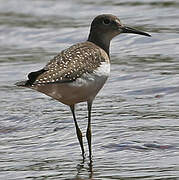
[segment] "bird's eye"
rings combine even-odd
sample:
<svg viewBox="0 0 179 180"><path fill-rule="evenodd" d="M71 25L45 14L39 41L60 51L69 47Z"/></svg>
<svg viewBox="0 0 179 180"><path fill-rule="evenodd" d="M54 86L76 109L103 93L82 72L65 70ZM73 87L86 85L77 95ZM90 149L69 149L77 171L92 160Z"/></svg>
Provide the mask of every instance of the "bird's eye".
<svg viewBox="0 0 179 180"><path fill-rule="evenodd" d="M110 24L110 20L108 19L104 19L103 22L104 25L109 25Z"/></svg>

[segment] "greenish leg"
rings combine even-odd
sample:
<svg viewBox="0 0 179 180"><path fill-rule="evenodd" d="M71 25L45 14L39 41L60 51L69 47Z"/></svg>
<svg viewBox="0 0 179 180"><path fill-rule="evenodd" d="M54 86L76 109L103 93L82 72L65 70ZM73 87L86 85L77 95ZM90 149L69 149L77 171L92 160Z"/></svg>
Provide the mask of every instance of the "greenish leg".
<svg viewBox="0 0 179 180"><path fill-rule="evenodd" d="M77 137L79 141L81 148L83 159L84 157L84 149L83 144L82 133L77 123L77 121L75 115L75 108L73 104L71 107L70 105L71 110L74 120L76 129Z"/></svg>

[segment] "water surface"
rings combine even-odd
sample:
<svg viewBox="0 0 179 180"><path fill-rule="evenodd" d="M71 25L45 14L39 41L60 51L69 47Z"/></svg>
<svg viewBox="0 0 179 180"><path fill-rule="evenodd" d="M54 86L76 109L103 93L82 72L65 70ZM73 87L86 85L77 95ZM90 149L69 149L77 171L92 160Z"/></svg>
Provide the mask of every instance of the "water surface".
<svg viewBox="0 0 179 180"><path fill-rule="evenodd" d="M179 84L179 38L178 34L179 28L179 17L178 10L179 4L177 0L149 0L145 1L139 0L127 0L114 1L96 0L75 1L69 0L65 1L49 0L44 1L40 0L0 0L0 95L1 99L0 108L0 179L8 180L15 179L74 179L78 180L85 179L105 180L112 179L142 179L146 180L163 179L179 180ZM83 162L80 152L80 148L76 136L72 116L68 107L46 96L28 89L19 88L14 86L15 82L26 78L27 74L44 66L48 60L62 50L75 43L83 41L87 38L90 23L95 16L104 13L111 13L119 17L123 23L148 32L152 34L152 38L135 35L121 35L113 40L111 46L111 75L107 83L97 96L93 106L92 120L93 142L93 167L89 166L88 158ZM86 103L82 103L77 106L77 115L79 124L85 135L87 119ZM84 138L86 153L88 144Z"/></svg>

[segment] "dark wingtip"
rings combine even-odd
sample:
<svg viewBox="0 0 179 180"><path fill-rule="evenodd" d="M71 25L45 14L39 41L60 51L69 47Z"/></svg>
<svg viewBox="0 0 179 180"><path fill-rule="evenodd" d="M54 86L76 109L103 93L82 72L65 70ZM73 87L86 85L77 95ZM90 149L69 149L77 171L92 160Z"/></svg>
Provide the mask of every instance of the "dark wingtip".
<svg viewBox="0 0 179 180"><path fill-rule="evenodd" d="M47 71L48 70L42 69L41 70L29 73L28 76L29 81L28 79L27 84L27 85L31 85L35 82L39 75L43 74L46 70Z"/></svg>
<svg viewBox="0 0 179 180"><path fill-rule="evenodd" d="M47 70L42 69L41 70L34 72L29 73L28 76L28 80L27 81L23 81L15 83L16 86L25 87L27 87L32 86L35 81L39 75L46 71Z"/></svg>

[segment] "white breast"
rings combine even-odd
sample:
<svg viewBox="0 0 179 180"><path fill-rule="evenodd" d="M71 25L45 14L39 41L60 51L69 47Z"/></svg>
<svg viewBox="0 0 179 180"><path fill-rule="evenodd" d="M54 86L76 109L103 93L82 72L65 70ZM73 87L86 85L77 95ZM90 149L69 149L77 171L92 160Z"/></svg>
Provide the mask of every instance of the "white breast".
<svg viewBox="0 0 179 180"><path fill-rule="evenodd" d="M91 84L94 85L95 82L95 84L97 83L101 83L99 84L103 83L103 84L105 83L104 80L107 81L105 80L109 77L110 73L110 64L105 62L101 62L103 63L92 73L86 73L82 75L83 76L77 79L72 84L71 82L71 86L87 86Z"/></svg>

